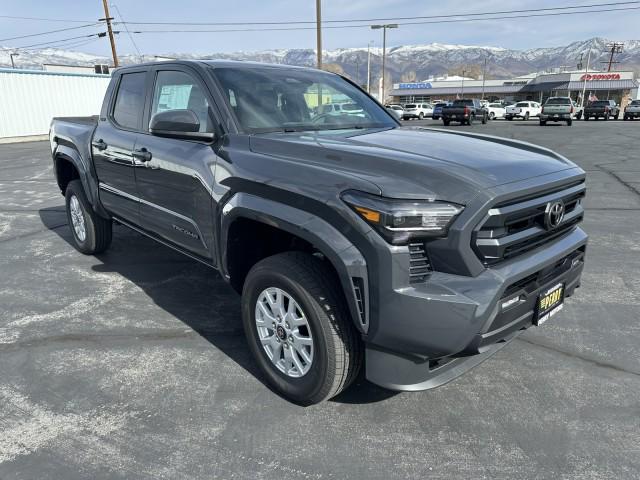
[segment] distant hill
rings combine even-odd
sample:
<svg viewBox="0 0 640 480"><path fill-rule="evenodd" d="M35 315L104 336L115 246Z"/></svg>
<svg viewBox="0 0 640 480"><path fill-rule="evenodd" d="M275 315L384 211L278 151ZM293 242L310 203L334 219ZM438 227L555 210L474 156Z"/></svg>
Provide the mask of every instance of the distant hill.
<svg viewBox="0 0 640 480"><path fill-rule="evenodd" d="M565 46L516 50L496 47L438 44L416 45L392 47L387 49L387 67L393 82L421 80L464 68L477 72L480 65L487 59L487 78L503 78L566 66L574 69L582 53L585 64L588 51L591 50L591 64L594 69L604 68L602 63L608 59L605 45L609 40L598 37L582 41L577 41ZM201 55L178 53L163 53L161 57L193 59L232 59L307 66L315 65L315 51L311 49L282 49L250 52L216 53ZM52 63L78 65L91 65L95 63L110 63L110 58L77 52L49 48L40 50L21 51L20 56L15 59L18 67L40 69L43 63ZM324 51L324 61L331 69L343 72L352 78L359 78L361 84L366 82L367 47L330 50ZM624 51L616 57L617 69L634 70L640 73L640 40L625 41ZM374 48L372 52L372 78L377 78L381 72L381 48ZM9 48L0 48L0 65L10 67ZM138 56L126 55L121 58L123 64L141 62ZM154 55L145 55L142 61L154 60Z"/></svg>

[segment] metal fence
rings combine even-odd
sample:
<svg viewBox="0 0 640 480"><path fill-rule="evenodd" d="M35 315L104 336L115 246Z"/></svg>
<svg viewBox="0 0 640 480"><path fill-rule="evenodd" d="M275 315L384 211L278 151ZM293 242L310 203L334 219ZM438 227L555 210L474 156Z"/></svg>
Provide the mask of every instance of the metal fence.
<svg viewBox="0 0 640 480"><path fill-rule="evenodd" d="M104 94L111 76L103 75L62 73L28 70L0 69L0 139L11 137L23 137L48 134L51 119L56 116L86 116L99 114Z"/></svg>

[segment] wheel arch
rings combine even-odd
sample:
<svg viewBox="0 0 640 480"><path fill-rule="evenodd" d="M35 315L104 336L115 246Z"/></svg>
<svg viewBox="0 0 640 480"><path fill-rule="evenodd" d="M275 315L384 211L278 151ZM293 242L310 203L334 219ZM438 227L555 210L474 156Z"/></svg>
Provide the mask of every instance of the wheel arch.
<svg viewBox="0 0 640 480"><path fill-rule="evenodd" d="M356 247L335 228L323 219L313 214L285 204L246 193L236 193L222 208L220 228L220 268L224 278L232 284L237 291L241 286L250 266L245 264L239 271L234 263L238 260L234 247L238 225L243 222L256 222L258 233L273 232L283 232L278 235L286 235L290 238L299 239L298 245L302 251L309 248L321 254L336 273L353 322L358 330L363 333L367 333L369 322L368 273L365 259ZM261 240L256 238L254 228L247 232L240 232L244 235L253 234L249 241L254 242ZM254 259L258 261L263 258L259 255Z"/></svg>

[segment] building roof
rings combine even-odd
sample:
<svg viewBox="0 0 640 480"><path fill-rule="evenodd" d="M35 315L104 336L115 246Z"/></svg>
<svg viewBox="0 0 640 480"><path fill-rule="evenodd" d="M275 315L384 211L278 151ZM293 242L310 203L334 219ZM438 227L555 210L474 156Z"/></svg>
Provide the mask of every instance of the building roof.
<svg viewBox="0 0 640 480"><path fill-rule="evenodd" d="M630 89L638 88L638 83L636 80L625 79L621 80L597 81L586 81L586 88L588 90L607 90ZM572 81L567 84L567 90L581 90L585 83L584 81Z"/></svg>

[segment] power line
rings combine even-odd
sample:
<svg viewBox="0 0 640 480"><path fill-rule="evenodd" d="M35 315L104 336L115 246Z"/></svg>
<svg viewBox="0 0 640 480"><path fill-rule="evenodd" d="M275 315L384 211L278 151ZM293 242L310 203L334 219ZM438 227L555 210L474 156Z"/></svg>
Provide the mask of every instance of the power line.
<svg viewBox="0 0 640 480"><path fill-rule="evenodd" d="M93 20L85 20L63 19L50 18L38 17L12 16L6 15L0 15L0 18L11 19L21 20L44 21L56 22L71 23L87 23Z"/></svg>
<svg viewBox="0 0 640 480"><path fill-rule="evenodd" d="M406 17L373 18L363 19L335 20L324 20L322 24L337 23L372 22L430 19L435 19L461 17L476 17L490 15L501 15L519 13L550 12L575 9L628 5L632 4L637 5L640 1L626 1L622 2L611 2L569 6L529 9L511 10L487 12L463 13L443 15L418 16ZM174 25L231 26L256 25L284 25L307 24L315 24L317 21L301 21L248 22L161 22L133 21L125 22L131 25ZM590 13L588 12L574 12L577 13Z"/></svg>
<svg viewBox="0 0 640 480"><path fill-rule="evenodd" d="M33 37L51 34L54 33L79 29L91 27L100 24L100 22L96 22L88 24L79 26L63 28L64 29L58 29L45 32L38 33L25 35L14 37L0 39L0 42Z"/></svg>
<svg viewBox="0 0 640 480"><path fill-rule="evenodd" d="M124 24L125 29L135 49L140 57L142 57L143 56L134 39L133 36L129 30L128 26L123 17L118 7L114 2L110 5L113 6L115 9L118 15L122 21L122 24Z"/></svg>
<svg viewBox="0 0 640 480"><path fill-rule="evenodd" d="M574 15L592 13L606 13L633 10L640 10L640 7L628 7L616 9L600 9L576 12L563 12L545 13L522 15L498 16L491 17L458 19L425 21L413 22L399 22L398 25L419 25L449 23L475 22L491 20L498 20L519 18L542 17ZM277 27L273 28L254 28L201 30L177 29L134 30L132 33L222 33L247 32L274 31L292 31L313 30L317 27ZM371 24L361 24L357 25L334 25L322 26L326 29L369 28Z"/></svg>
<svg viewBox="0 0 640 480"><path fill-rule="evenodd" d="M13 49L25 49L33 47L46 46L65 42L77 39L84 39L92 37L101 37L106 35L105 31L100 33L97 33L72 37L50 41L27 45L15 47L10 47Z"/></svg>

